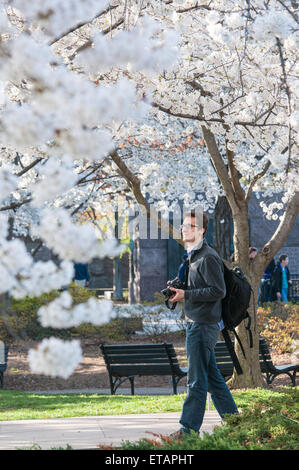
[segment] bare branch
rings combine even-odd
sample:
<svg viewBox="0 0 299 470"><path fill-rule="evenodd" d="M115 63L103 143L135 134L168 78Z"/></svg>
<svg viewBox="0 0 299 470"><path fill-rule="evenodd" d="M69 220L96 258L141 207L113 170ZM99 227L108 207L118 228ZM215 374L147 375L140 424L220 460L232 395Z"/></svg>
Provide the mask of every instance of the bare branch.
<svg viewBox="0 0 299 470"><path fill-rule="evenodd" d="M279 0L277 0L283 7L284 8L285 8L295 21L298 25L299 23L298 18L296 14L297 13L292 12L288 7L289 6L285 5L283 1Z"/></svg>
<svg viewBox="0 0 299 470"><path fill-rule="evenodd" d="M157 108L163 112L170 115L175 117L179 117L183 119L189 119L198 121L202 122L213 123L219 123L223 124L226 122L220 118L205 118L204 116L187 114L172 111L171 108L167 108L164 106L156 102L152 102L151 105ZM232 126L236 126L238 125L242 126L259 127L283 127L287 128L288 126L283 124L277 123L259 123L248 121L236 121L232 123Z"/></svg>
<svg viewBox="0 0 299 470"><path fill-rule="evenodd" d="M248 204L254 187L258 180L260 180L266 173L271 165L271 164L270 160L268 160L265 165L263 169L260 173L256 174L255 176L250 183L250 184L246 193L246 197L245 198Z"/></svg>
<svg viewBox="0 0 299 470"><path fill-rule="evenodd" d="M40 162L44 159L43 158L39 158L35 160L32 163L25 167L18 173L17 172L16 176L21 176L28 172L30 170L34 167Z"/></svg>
<svg viewBox="0 0 299 470"><path fill-rule="evenodd" d="M23 205L28 203L31 202L32 198L28 198L20 202L15 202L7 206L0 207L0 211L13 210L14 210L22 206Z"/></svg>
<svg viewBox="0 0 299 470"><path fill-rule="evenodd" d="M214 168L224 190L228 201L232 209L238 210L238 208L233 186L229 177L228 171L218 148L214 135L206 126L202 125L201 127L206 144L213 164Z"/></svg>
<svg viewBox="0 0 299 470"><path fill-rule="evenodd" d="M49 42L49 45L54 45L54 44L62 39L67 36L67 35L76 31L82 27L88 24L90 24L96 19L107 13L112 10L118 7L118 5L114 6L110 6L96 15L91 19L85 22L83 22L79 23L68 30L66 31L58 37L57 37Z"/></svg>
<svg viewBox="0 0 299 470"><path fill-rule="evenodd" d="M132 192L138 205L145 209L148 219L152 220L161 230L168 234L173 238L175 238L179 244L184 245L181 239L176 238L174 232L173 227L169 222L165 222L163 218L159 217L159 213L154 210L153 206L150 205L143 195L141 191L141 184L139 179L126 165L122 159L117 152L117 150L110 153L110 157L117 166L119 170L120 174L126 181L128 186Z"/></svg>
<svg viewBox="0 0 299 470"><path fill-rule="evenodd" d="M72 60L73 60L78 53L92 46L92 41L89 39L87 40L73 52L74 53L67 58L71 61ZM100 32L105 35L109 33L113 30L120 26L124 22L124 18L120 18L120 19L116 21L113 25L111 25Z"/></svg>

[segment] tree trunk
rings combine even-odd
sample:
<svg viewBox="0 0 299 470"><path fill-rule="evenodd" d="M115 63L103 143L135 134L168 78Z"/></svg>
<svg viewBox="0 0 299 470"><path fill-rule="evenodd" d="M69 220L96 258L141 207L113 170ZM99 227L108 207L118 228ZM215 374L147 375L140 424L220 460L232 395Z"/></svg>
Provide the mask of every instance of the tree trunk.
<svg viewBox="0 0 299 470"><path fill-rule="evenodd" d="M232 214L230 206L225 196L220 196L217 201L214 214L213 237L213 247L221 257L226 260L230 260L231 249L230 251L231 243L231 230Z"/></svg>
<svg viewBox="0 0 299 470"><path fill-rule="evenodd" d="M115 300L123 300L122 274L121 270L121 266L122 264L120 256L116 256L113 261L113 296ZM115 236L117 239L118 233L119 222L118 219L118 213L116 210L115 215Z"/></svg>
<svg viewBox="0 0 299 470"><path fill-rule="evenodd" d="M267 384L260 370L259 361L259 336L257 326L257 305L258 283L248 279L251 283L253 291L251 298L250 306L248 310L251 320L251 328L253 343L253 347L250 349L250 344L248 331L245 329L245 325L247 325L247 321L241 323L236 329L236 330L244 349L246 358L244 358L242 351L237 341L235 341L235 351L244 374L238 375L235 369L232 378L227 383L230 388L266 388Z"/></svg>
<svg viewBox="0 0 299 470"><path fill-rule="evenodd" d="M256 266L253 261L249 259L248 253L249 241L248 207L246 201L239 202L240 207L240 211L233 213L234 223L234 237L235 257L234 264L241 267L252 288L252 294L248 311L251 321L251 328L253 343L253 348L250 347L249 335L245 327L247 322L243 322L235 329L238 335L244 348L245 354L245 358L237 341L235 341L235 350L244 374L238 375L234 369L233 375L227 384L232 388L244 388L265 387L266 383L260 370L259 361L259 336L257 326L257 300L259 284L263 270L263 265Z"/></svg>

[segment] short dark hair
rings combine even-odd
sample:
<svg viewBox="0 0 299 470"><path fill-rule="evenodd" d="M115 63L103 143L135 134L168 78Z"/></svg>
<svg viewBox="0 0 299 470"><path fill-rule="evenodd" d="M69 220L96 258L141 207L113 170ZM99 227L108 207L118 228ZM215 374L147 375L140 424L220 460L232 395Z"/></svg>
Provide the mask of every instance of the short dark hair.
<svg viewBox="0 0 299 470"><path fill-rule="evenodd" d="M283 261L288 258L288 255L284 254L283 254L281 255L280 255L279 260L280 264L282 260Z"/></svg>
<svg viewBox="0 0 299 470"><path fill-rule="evenodd" d="M184 217L188 217L195 218L196 222L199 224L200 228L204 228L205 230L204 234L206 234L208 228L209 222L209 216L205 213L202 211L198 209L193 209L188 212L184 214Z"/></svg>
<svg viewBox="0 0 299 470"><path fill-rule="evenodd" d="M249 247L249 254L253 253L251 252L256 252L257 250L257 248L255 247Z"/></svg>

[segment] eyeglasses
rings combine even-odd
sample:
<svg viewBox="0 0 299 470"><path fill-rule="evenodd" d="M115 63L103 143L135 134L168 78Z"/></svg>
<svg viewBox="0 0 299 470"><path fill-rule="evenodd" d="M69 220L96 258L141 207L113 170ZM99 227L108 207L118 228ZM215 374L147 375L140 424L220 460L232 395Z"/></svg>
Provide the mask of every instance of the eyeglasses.
<svg viewBox="0 0 299 470"><path fill-rule="evenodd" d="M187 224L182 224L180 227L182 231L183 229L184 228L189 229L197 227L197 228L201 228L197 225Z"/></svg>

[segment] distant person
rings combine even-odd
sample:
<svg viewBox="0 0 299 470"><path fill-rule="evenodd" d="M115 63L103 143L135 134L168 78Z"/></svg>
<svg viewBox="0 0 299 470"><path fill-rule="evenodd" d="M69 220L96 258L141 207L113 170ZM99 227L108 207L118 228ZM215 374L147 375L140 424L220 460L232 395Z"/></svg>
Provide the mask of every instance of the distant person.
<svg viewBox="0 0 299 470"><path fill-rule="evenodd" d="M273 258L265 269L261 283L259 288L258 305L262 304L265 302L270 302L271 300L271 278L276 265L275 262L274 258Z"/></svg>
<svg viewBox="0 0 299 470"><path fill-rule="evenodd" d="M288 302L289 298L289 286L293 283L290 279L290 272L287 265L289 260L287 254L282 254L279 258L279 262L275 268L273 272L271 280L272 298L273 301L277 301Z"/></svg>
<svg viewBox="0 0 299 470"><path fill-rule="evenodd" d="M252 260L254 259L257 254L257 248L255 247L249 247L249 259Z"/></svg>
<svg viewBox="0 0 299 470"><path fill-rule="evenodd" d="M74 282L78 285L82 287L88 287L90 282L90 277L88 269L88 265L83 263L74 263L74 272L75 270Z"/></svg>
<svg viewBox="0 0 299 470"><path fill-rule="evenodd" d="M252 261L255 257L257 253L257 248L253 247L249 247L248 253L250 261L251 259ZM233 263L235 262L235 253L233 252L230 257L230 262Z"/></svg>
<svg viewBox="0 0 299 470"><path fill-rule="evenodd" d="M182 262L180 266L179 265L178 274L177 276L181 282L185 282L186 270L186 269L188 262L188 255L186 254L185 253L182 257Z"/></svg>

